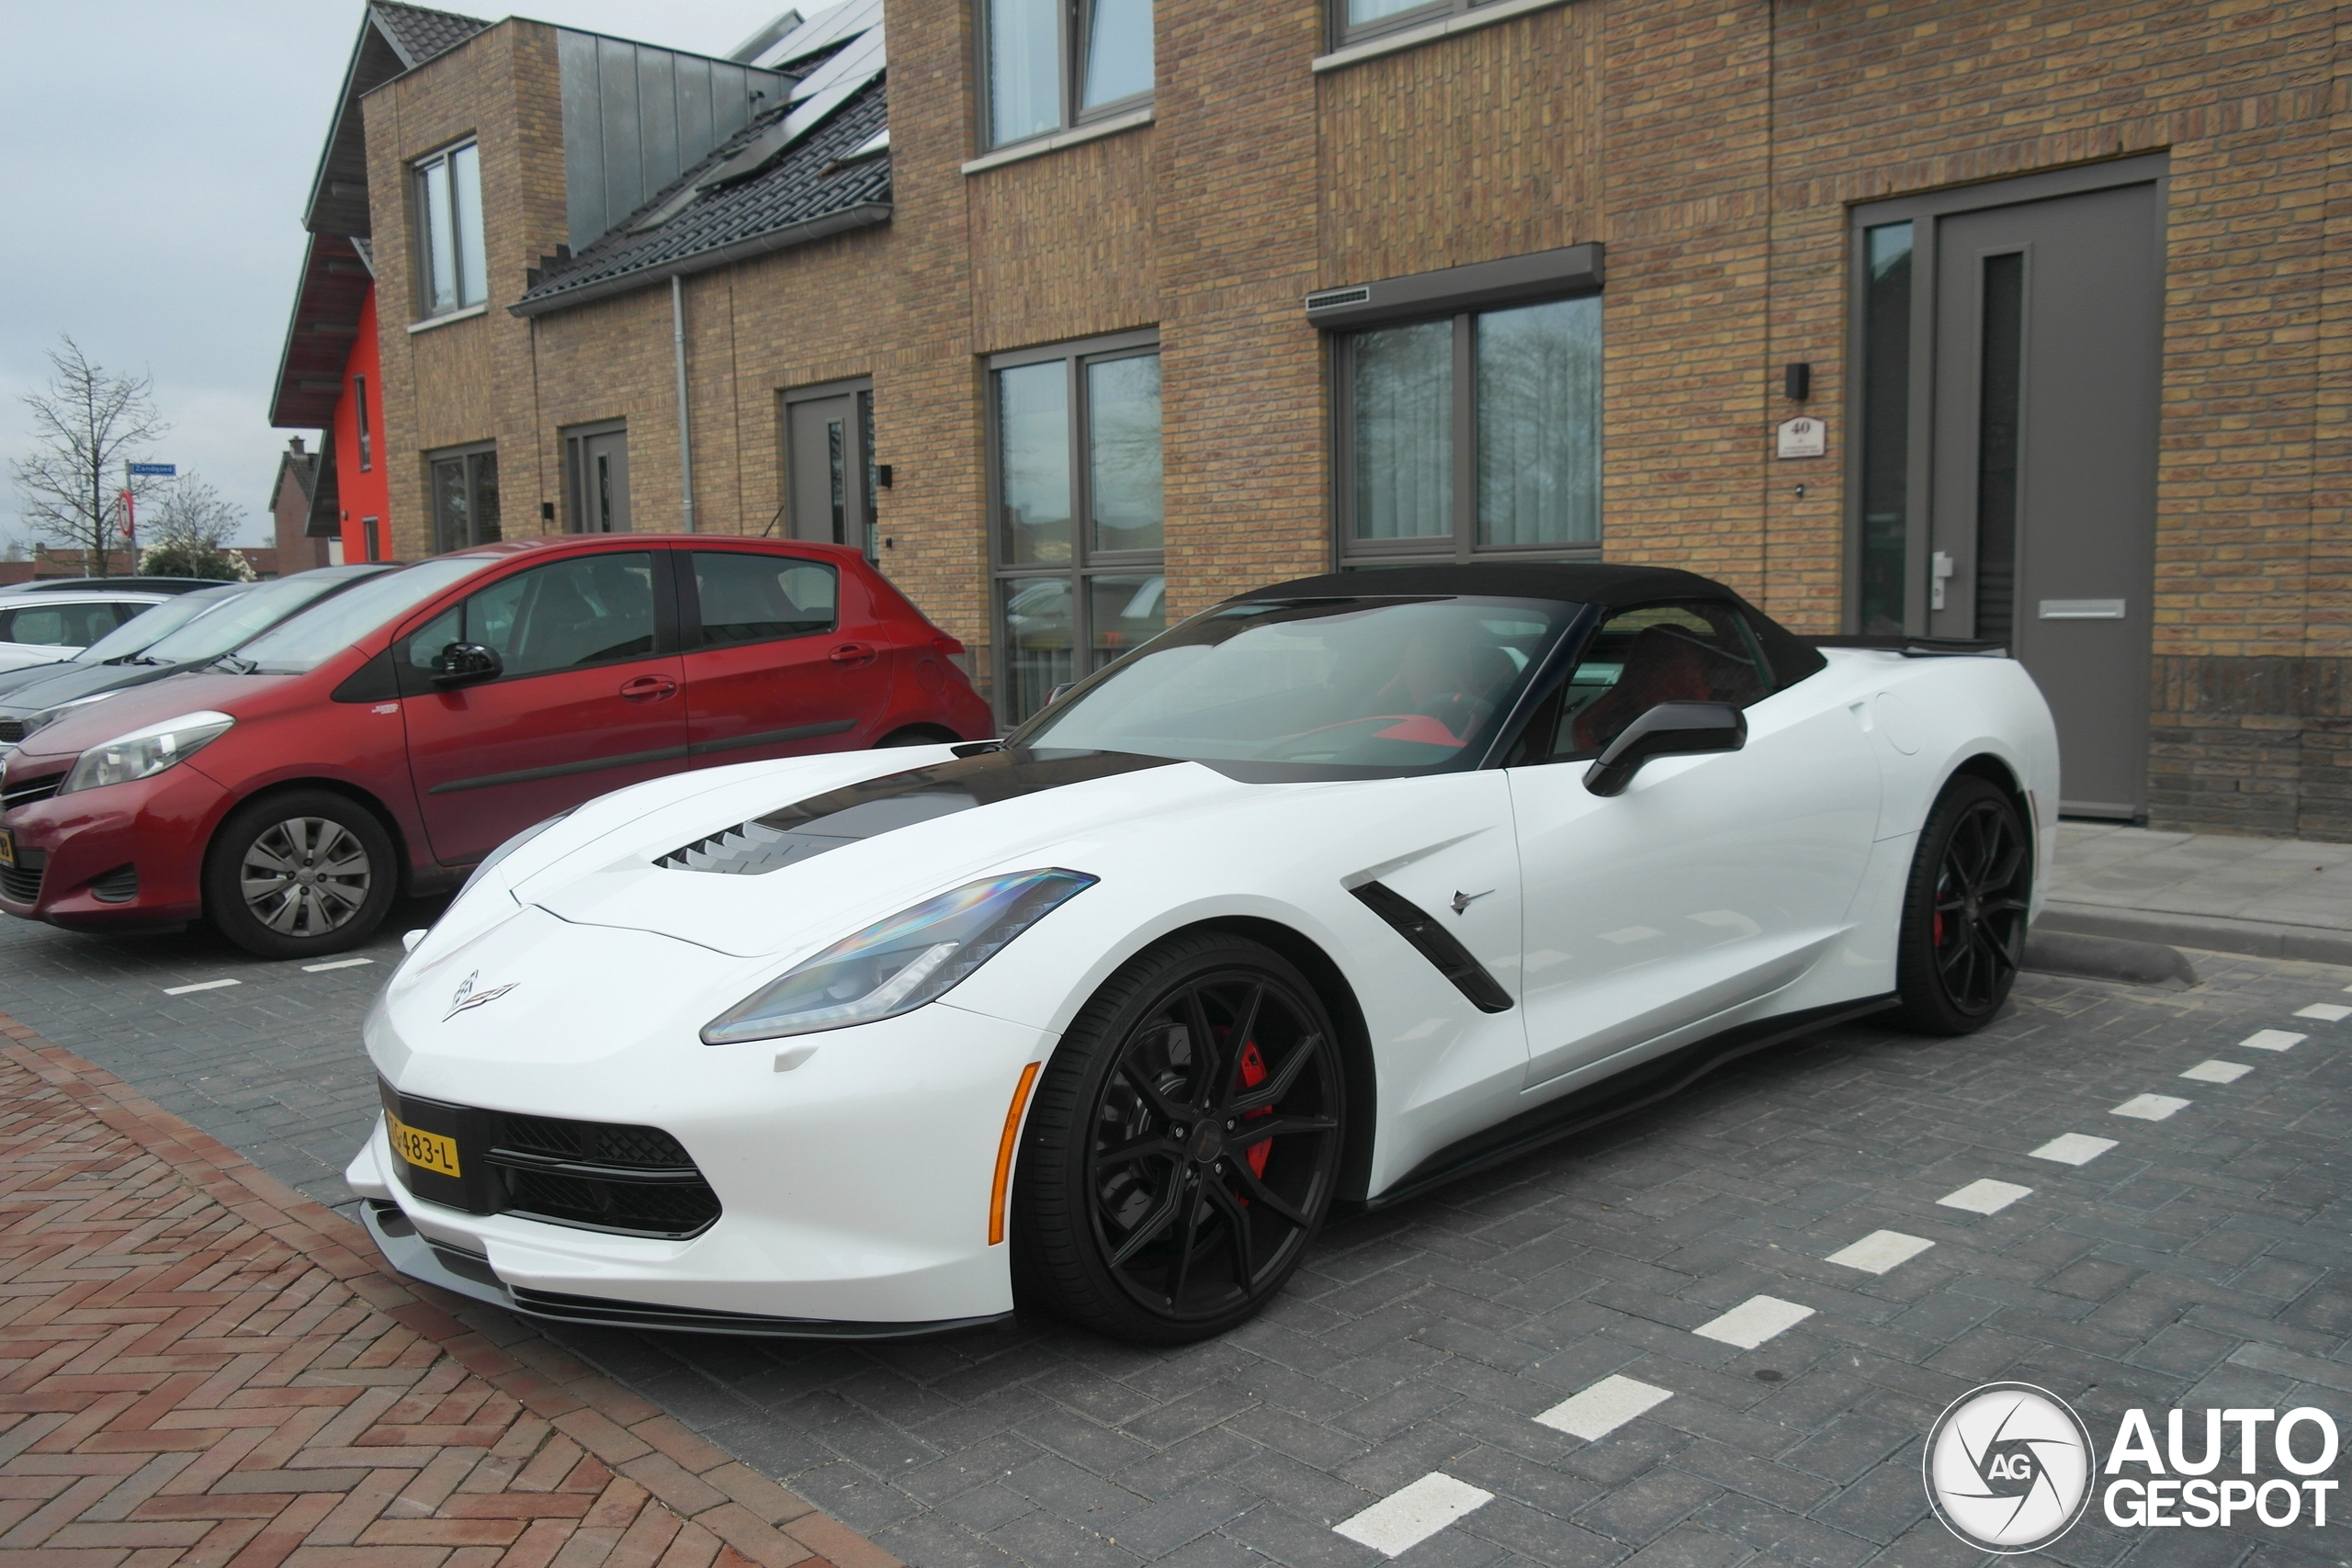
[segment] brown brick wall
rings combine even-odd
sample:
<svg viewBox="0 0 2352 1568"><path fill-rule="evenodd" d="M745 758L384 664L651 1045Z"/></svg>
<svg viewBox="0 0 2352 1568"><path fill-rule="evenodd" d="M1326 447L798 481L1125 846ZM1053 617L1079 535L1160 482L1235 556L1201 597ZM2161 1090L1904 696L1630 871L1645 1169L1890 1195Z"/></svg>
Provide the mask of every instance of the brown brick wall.
<svg viewBox="0 0 2352 1568"><path fill-rule="evenodd" d="M965 0L894 0L889 13L895 219L888 225L688 280L697 502L704 528L758 530L783 502L778 391L854 375L874 378L888 572L946 627L979 647L988 626L981 355L1155 323L1162 333L1170 606L1182 612L1245 584L1323 568L1331 558L1327 353L1299 308L1305 291L1598 239L1608 243L1604 526L1609 558L1678 562L1722 577L1805 630L1838 629L1846 589L1847 253L1852 204L2156 151L2170 158L2157 558L2155 821L2352 837L2352 720L2332 698L2352 657L2352 9L2331 0L1580 0L1317 76L1307 68L1328 39L1321 0L1160 0L1154 125L967 176L975 148L972 17ZM403 451L393 470L402 550L421 543L418 449L451 440L500 439L513 532L555 498L556 430L588 418L628 418L638 525L671 527L680 510L666 288L522 322L503 314L387 342L387 416ZM400 163L479 124L501 299L562 231L560 160L548 29L510 22L369 98L383 299L407 299ZM1829 458L1781 464L1769 452L1784 362L1811 362Z"/></svg>

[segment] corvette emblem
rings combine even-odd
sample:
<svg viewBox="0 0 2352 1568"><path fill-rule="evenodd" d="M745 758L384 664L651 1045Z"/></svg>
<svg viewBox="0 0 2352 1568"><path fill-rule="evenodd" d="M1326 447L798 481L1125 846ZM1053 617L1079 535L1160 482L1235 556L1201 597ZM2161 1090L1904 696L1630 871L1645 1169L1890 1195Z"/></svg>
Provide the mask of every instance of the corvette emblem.
<svg viewBox="0 0 2352 1568"><path fill-rule="evenodd" d="M468 976L452 996L452 1007L443 1019L445 1022L464 1012L493 1002L516 988L516 983L510 983L487 990L476 991L476 984L480 976L478 970Z"/></svg>

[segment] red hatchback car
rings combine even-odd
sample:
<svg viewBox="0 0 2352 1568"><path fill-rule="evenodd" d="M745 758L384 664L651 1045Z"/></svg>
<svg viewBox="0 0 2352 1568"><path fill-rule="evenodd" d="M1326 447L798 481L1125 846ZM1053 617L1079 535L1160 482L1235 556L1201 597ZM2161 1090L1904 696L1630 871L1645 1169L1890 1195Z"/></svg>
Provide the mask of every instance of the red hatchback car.
<svg viewBox="0 0 2352 1568"><path fill-rule="evenodd" d="M141 931L208 919L236 943L266 957L307 957L356 945L380 922L396 892L428 893L455 884L506 838L593 796L668 773L821 751L978 739L993 733L992 716L950 657L961 651L852 548L706 536L618 536L513 541L435 558L370 579L287 621L203 672L183 674L90 705L30 734L0 772L0 910L78 930Z"/></svg>

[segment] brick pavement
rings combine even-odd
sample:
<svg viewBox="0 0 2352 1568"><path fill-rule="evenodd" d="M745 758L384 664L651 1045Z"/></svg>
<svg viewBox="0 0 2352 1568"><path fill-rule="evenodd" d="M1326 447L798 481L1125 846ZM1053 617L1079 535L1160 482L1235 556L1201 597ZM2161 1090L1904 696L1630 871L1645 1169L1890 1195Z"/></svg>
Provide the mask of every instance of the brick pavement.
<svg viewBox="0 0 2352 1568"><path fill-rule="evenodd" d="M1420 1564L1939 1564L1970 1560L1928 1515L1917 1475L1926 1425L1959 1392L1996 1377L2036 1381L2076 1404L2104 1443L2123 1404L2352 1407L2352 1023L2296 1018L2310 1004L2352 1004L2352 969L2199 953L2197 987L2145 989L2030 975L2011 1011L1981 1035L1946 1043L1852 1026L1765 1055L1614 1128L1388 1213L1332 1225L1290 1291L1261 1321L1210 1345L1149 1353L1038 1323L919 1345L831 1347L555 1329L548 1337L716 1446L914 1564L1371 1564L1383 1559L1332 1528L1432 1471L1496 1495L1397 1561ZM315 976L228 957L193 938L124 945L113 967L82 957L86 939L0 925L0 1008L40 1010L89 1055L119 1056L241 1141L300 1124L335 1159L374 1115L355 1026L374 982L366 969ZM2070 1563L2345 1562L2333 1533L2119 1531L2092 1517L2048 1557ZM175 1077L272 1055L238 1032L259 1012L331 1077L325 1106L303 1111L291 1072L238 1100ZM1671 1395L1600 1438L1584 1438L1534 1418L1612 1376ZM1758 1295L1811 1309L1809 1317L1749 1350L1694 1332ZM1934 1244L1879 1275L1828 1261L1881 1230ZM1981 1179L2032 1190L1989 1215L1938 1201ZM2033 1156L2067 1134L2114 1143L2079 1167ZM2147 1093L2190 1102L2155 1122L2109 1113ZM217 974L243 976L243 987L165 998L162 989ZM2240 1047L2263 1028L2309 1036L2284 1053ZM2211 1058L2248 1066L2229 1083L2178 1077ZM526 1330L485 1309L466 1320L499 1343Z"/></svg>
<svg viewBox="0 0 2352 1568"><path fill-rule="evenodd" d="M466 1321L454 1300L386 1276L363 1234L102 1072L0 1014L0 1555L32 1568L884 1568L897 1561L502 1314Z"/></svg>

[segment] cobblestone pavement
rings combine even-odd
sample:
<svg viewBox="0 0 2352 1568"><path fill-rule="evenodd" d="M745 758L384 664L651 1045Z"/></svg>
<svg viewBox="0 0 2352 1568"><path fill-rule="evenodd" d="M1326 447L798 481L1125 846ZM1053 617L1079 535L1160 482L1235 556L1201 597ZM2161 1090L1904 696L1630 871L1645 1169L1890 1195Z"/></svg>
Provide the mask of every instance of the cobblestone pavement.
<svg viewBox="0 0 2352 1568"><path fill-rule="evenodd" d="M2126 1408L2257 1408L2351 1412L2352 1022L2352 969L2199 953L2199 986L2168 990L2027 976L2008 1012L1976 1037L1938 1042L1854 1025L1763 1055L1616 1126L1390 1212L1333 1224L1286 1295L1256 1324L1178 1352L1144 1352L1045 1324L908 1346L842 1348L566 1331L562 1342L678 1419L920 1568L968 1563L1369 1564L1385 1557L1334 1529L1432 1474L1466 1512L1410 1547L1365 1525L1408 1564L1887 1564L1981 1563L1928 1514L1919 1479L1923 1436L1946 1404L1982 1382L2029 1381L2075 1404L2103 1451ZM6 932L0 1006L107 1066L125 1058L157 1080L197 1074L180 1092L198 1124L287 1131L336 1166L371 1115L354 1038L368 973L248 964L183 939L115 960L42 957L64 934ZM2096 1510L2045 1556L2069 1564L2344 1563L2342 1511L2327 1527L2118 1529ZM152 986L240 976L202 1010L93 986L113 963ZM273 1060L280 1043L311 1066L222 1089L209 1064ZM236 1032L253 1015L273 1032L259 1044Z"/></svg>

